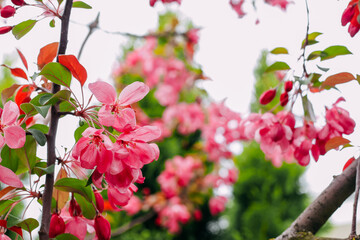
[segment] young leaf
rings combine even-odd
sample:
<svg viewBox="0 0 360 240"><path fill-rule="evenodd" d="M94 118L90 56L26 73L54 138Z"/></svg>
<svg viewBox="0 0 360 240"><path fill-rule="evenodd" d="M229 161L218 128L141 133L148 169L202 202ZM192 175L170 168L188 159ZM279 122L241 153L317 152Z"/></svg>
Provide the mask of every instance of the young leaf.
<svg viewBox="0 0 360 240"><path fill-rule="evenodd" d="M8 68L11 72L12 75L16 77L20 77L26 79L24 80L28 80L26 73L20 68L11 68L3 64L1 66Z"/></svg>
<svg viewBox="0 0 360 240"><path fill-rule="evenodd" d="M315 39L319 36L323 34L319 32L314 32L309 34L307 39L308 39L307 45L312 45L317 43L319 42ZM304 48L305 46L305 38L302 42L301 48Z"/></svg>
<svg viewBox="0 0 360 240"><path fill-rule="evenodd" d="M18 40L20 39L25 35L34 27L37 22L37 20L29 20L22 22L16 25L12 30L12 32L16 39Z"/></svg>
<svg viewBox="0 0 360 240"><path fill-rule="evenodd" d="M76 1L75 3L74 1L72 7L75 8L82 8L87 9L91 9L93 8L89 5L81 1Z"/></svg>
<svg viewBox="0 0 360 240"><path fill-rule="evenodd" d="M28 66L27 61L23 54L22 53L19 49L16 49L24 65L27 70L28 70Z"/></svg>
<svg viewBox="0 0 360 240"><path fill-rule="evenodd" d="M39 114L42 115L43 118L46 118L47 115L51 106L52 105L47 105L43 106L34 106L34 107Z"/></svg>
<svg viewBox="0 0 360 240"><path fill-rule="evenodd" d="M39 226L39 222L35 219L33 218L29 218L17 224L18 227L20 227L26 231L30 233Z"/></svg>
<svg viewBox="0 0 360 240"><path fill-rule="evenodd" d="M346 145L346 144L350 143L350 140L344 138L340 136L335 136L337 137L332 138L326 142L325 147L326 152L332 149L335 149L342 145Z"/></svg>
<svg viewBox="0 0 360 240"><path fill-rule="evenodd" d="M77 58L73 55L60 55L59 58L59 63L63 65L70 70L70 71L75 78L80 81L80 83L82 87L87 79L87 72L85 68L80 64Z"/></svg>
<svg viewBox="0 0 360 240"><path fill-rule="evenodd" d="M21 85L17 84L14 84L8 88L4 89L1 93L1 97L2 103L4 106L6 102L10 97L14 96L13 95L16 91Z"/></svg>
<svg viewBox="0 0 360 240"><path fill-rule="evenodd" d="M57 103L58 101L63 100L69 100L71 96L71 92L68 90L61 90L55 94L46 102L45 103L45 104L49 104L52 105Z"/></svg>
<svg viewBox="0 0 360 240"><path fill-rule="evenodd" d="M20 105L20 107L25 113L26 114L29 116L33 116L37 114L38 113L33 104L29 103L24 103Z"/></svg>
<svg viewBox="0 0 360 240"><path fill-rule="evenodd" d="M32 170L32 172L38 175L39 177L44 175L47 174L53 174L55 169L55 165L53 164L48 167L46 162L37 162Z"/></svg>
<svg viewBox="0 0 360 240"><path fill-rule="evenodd" d="M38 69L40 70L47 64L53 61L54 58L56 57L58 50L59 43L58 42L54 42L54 43L49 44L40 49L40 52L38 56L37 61Z"/></svg>
<svg viewBox="0 0 360 240"><path fill-rule="evenodd" d="M49 26L53 28L55 27L55 19L53 19L49 22Z"/></svg>
<svg viewBox="0 0 360 240"><path fill-rule="evenodd" d="M265 71L265 73L271 72L273 71L286 70L290 69L290 68L288 64L284 62L276 62L274 63L268 67L267 68Z"/></svg>
<svg viewBox="0 0 360 240"><path fill-rule="evenodd" d="M321 88L323 89L327 89L333 87L335 87L335 85L345 83L356 79L355 78L351 73L346 72L342 72L328 77L323 83L322 81Z"/></svg>
<svg viewBox="0 0 360 240"><path fill-rule="evenodd" d="M316 118L315 119L315 115L312 104L308 99L306 94L305 96L302 97L302 102L304 113L305 118L310 121L312 121L314 122Z"/></svg>
<svg viewBox="0 0 360 240"><path fill-rule="evenodd" d="M327 60L333 58L337 56L343 55L352 54L345 46L331 46L322 51L320 56L321 60L322 61Z"/></svg>
<svg viewBox="0 0 360 240"><path fill-rule="evenodd" d="M0 200L8 200L5 198L3 198L5 195L15 189L17 188L9 186L7 187L3 188L5 189L0 190Z"/></svg>
<svg viewBox="0 0 360 240"><path fill-rule="evenodd" d="M83 196L87 201L92 202L94 198L94 196L93 191L92 191L90 186L85 187L86 184L87 183L78 179L70 178L61 178L63 179L59 179L55 184L54 187L62 191L77 193Z"/></svg>
<svg viewBox="0 0 360 240"><path fill-rule="evenodd" d="M54 62L50 62L44 66L40 73L40 75L42 75L48 79L49 80L56 84L62 85L68 87L70 87L71 79L71 74L69 71L69 70L59 63Z"/></svg>
<svg viewBox="0 0 360 240"><path fill-rule="evenodd" d="M288 54L288 50L286 48L282 47L278 47L274 49L269 53L276 54Z"/></svg>
<svg viewBox="0 0 360 240"><path fill-rule="evenodd" d="M69 198L69 192L65 191L62 191L55 188L53 191L53 197L56 201L57 203L57 207L58 209L62 209L64 207L67 202ZM68 178L67 173L64 168L61 168L56 178L56 182L60 179Z"/></svg>
<svg viewBox="0 0 360 240"><path fill-rule="evenodd" d="M37 142L40 146L44 146L47 140L46 135L45 137L44 133L39 130L35 129L28 129L28 133L29 131L33 136Z"/></svg>
<svg viewBox="0 0 360 240"><path fill-rule="evenodd" d="M314 51L312 52L308 55L307 60L313 60L319 57L320 57L321 53L321 51Z"/></svg>

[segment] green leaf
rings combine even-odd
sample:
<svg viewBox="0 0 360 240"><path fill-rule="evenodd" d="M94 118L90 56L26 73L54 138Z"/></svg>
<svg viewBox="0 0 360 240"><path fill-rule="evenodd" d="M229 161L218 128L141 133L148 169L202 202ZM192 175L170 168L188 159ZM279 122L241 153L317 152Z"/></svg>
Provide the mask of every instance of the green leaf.
<svg viewBox="0 0 360 240"><path fill-rule="evenodd" d="M12 200L1 200L0 203L0 213L1 215L5 215L6 211L7 213L10 208L10 206L15 202Z"/></svg>
<svg viewBox="0 0 360 240"><path fill-rule="evenodd" d="M290 69L289 65L287 63L283 62L275 62L275 63L269 66L265 71L265 73L276 71L282 70L286 70Z"/></svg>
<svg viewBox="0 0 360 240"><path fill-rule="evenodd" d="M20 107L25 113L26 114L30 116L36 115L38 113L34 106L32 105L34 104L28 103L24 103L20 105Z"/></svg>
<svg viewBox="0 0 360 240"><path fill-rule="evenodd" d="M36 124L32 125L29 129L36 129L40 131L45 134L47 134L49 131L49 127L45 125L41 124Z"/></svg>
<svg viewBox="0 0 360 240"><path fill-rule="evenodd" d="M84 124L84 125L77 128L74 133L74 137L76 142L78 142L81 137L82 137L82 133L88 128L88 124Z"/></svg>
<svg viewBox="0 0 360 240"><path fill-rule="evenodd" d="M45 105L49 100L50 99L53 97L53 94L49 93L48 93L41 95L41 97L39 98L39 102L41 105Z"/></svg>
<svg viewBox="0 0 360 240"><path fill-rule="evenodd" d="M276 54L288 54L288 50L286 48L282 47L278 47L274 49L269 53Z"/></svg>
<svg viewBox="0 0 360 240"><path fill-rule="evenodd" d="M321 51L314 51L312 52L308 55L307 61L308 60L313 60L319 57L320 57L321 53Z"/></svg>
<svg viewBox="0 0 360 240"><path fill-rule="evenodd" d="M319 36L323 34L319 32L314 32L309 34L307 40L308 38L307 46L312 45L317 43L319 42L315 39ZM305 44L305 38L302 42L301 48L304 48Z"/></svg>
<svg viewBox="0 0 360 240"><path fill-rule="evenodd" d="M2 150L1 153L1 159L2 157L1 165L6 167L10 169L18 175L19 174L24 173L28 171L28 164L30 164L30 168L33 168L37 160L36 155L36 143L33 136L31 135L27 135L25 144L23 148L15 149L11 149L7 146L5 145Z"/></svg>
<svg viewBox="0 0 360 240"><path fill-rule="evenodd" d="M70 112L76 109L68 102L64 101L60 103L59 106L59 111L62 112ZM72 102L76 105L78 104L74 103L74 101L72 101Z"/></svg>
<svg viewBox="0 0 360 240"><path fill-rule="evenodd" d="M66 233L56 236L56 238L54 239L59 240L79 240L79 238L77 238L77 237L73 235L68 233Z"/></svg>
<svg viewBox="0 0 360 240"><path fill-rule="evenodd" d="M44 133L39 130L35 129L28 129L28 133L29 131L33 136L40 146L44 146L47 140L47 139Z"/></svg>
<svg viewBox="0 0 360 240"><path fill-rule="evenodd" d="M22 22L18 24L12 29L12 33L15 37L18 40L22 38L25 35L34 27L37 22L37 20L29 20Z"/></svg>
<svg viewBox="0 0 360 240"><path fill-rule="evenodd" d="M327 68L321 67L318 65L316 65L318 68L319 69L322 71L326 72L331 68Z"/></svg>
<svg viewBox="0 0 360 240"><path fill-rule="evenodd" d="M39 226L39 222L35 219L33 218L29 218L17 224L18 227L20 227L26 231L30 233Z"/></svg>
<svg viewBox="0 0 360 240"><path fill-rule="evenodd" d="M302 101L304 113L305 118L310 121L314 122L316 118L315 119L315 115L312 104L308 99L306 94L305 96L302 97Z"/></svg>
<svg viewBox="0 0 360 240"><path fill-rule="evenodd" d="M44 106L34 106L38 113L42 115L44 117L42 118L46 118L46 116L48 113L51 106L52 105L46 105Z"/></svg>
<svg viewBox="0 0 360 240"><path fill-rule="evenodd" d="M74 1L72 7L75 8L82 8L87 9L91 9L93 8L89 5L81 1L76 1L75 3Z"/></svg>
<svg viewBox="0 0 360 240"><path fill-rule="evenodd" d="M76 193L74 195L77 202L79 204L82 211L83 216L88 219L94 219L94 218L96 215L96 209L95 209L93 204L85 200L85 198L80 195Z"/></svg>
<svg viewBox="0 0 360 240"><path fill-rule="evenodd" d="M50 98L46 104L50 104L52 105L57 103L58 101L63 100L69 100L71 96L71 92L68 90L61 90L55 94Z"/></svg>
<svg viewBox="0 0 360 240"><path fill-rule="evenodd" d="M65 67L59 63L55 62L51 62L47 64L46 64L41 71L40 74L47 78L49 80L56 84L62 85L68 87L70 87L71 79L71 74L69 70Z"/></svg>
<svg viewBox="0 0 360 240"><path fill-rule="evenodd" d="M45 175L46 174L50 174L54 173L55 167L55 165L53 164L48 167L47 166L46 168L47 164L46 162L37 162L35 165L35 166L32 170L36 175L41 176Z"/></svg>
<svg viewBox="0 0 360 240"><path fill-rule="evenodd" d="M321 61L327 60L333 58L337 56L343 55L352 54L345 46L331 46L322 51L320 55Z"/></svg>
<svg viewBox="0 0 360 240"><path fill-rule="evenodd" d="M70 178L61 178L63 179L59 179L55 184L54 187L62 191L77 193L83 196L87 201L92 202L94 198L94 195L92 190L90 186L87 186L86 188L86 181L82 181L78 179Z"/></svg>
<svg viewBox="0 0 360 240"><path fill-rule="evenodd" d="M49 26L53 28L55 27L55 19L53 19L49 22Z"/></svg>

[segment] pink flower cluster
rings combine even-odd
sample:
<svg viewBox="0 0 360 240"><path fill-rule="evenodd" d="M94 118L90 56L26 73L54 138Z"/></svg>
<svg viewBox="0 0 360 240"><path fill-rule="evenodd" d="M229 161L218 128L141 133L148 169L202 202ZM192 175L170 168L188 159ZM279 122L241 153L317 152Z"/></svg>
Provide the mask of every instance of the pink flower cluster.
<svg viewBox="0 0 360 240"><path fill-rule="evenodd" d="M355 123L350 117L347 111L337 106L338 101L331 108L326 110L326 124L321 129L317 129L312 122L304 120L303 126L295 127L296 122L294 115L290 112L280 112L275 115L271 113L262 114L252 114L247 118L242 121L239 128L243 139L251 140L253 139L260 143L260 147L265 154L267 158L271 159L275 166L280 166L283 160L290 162L295 158L300 165L305 166L309 164L310 160L310 151L316 162L320 155L326 154L325 145L331 138L345 134L350 134L354 131Z"/></svg>
<svg viewBox="0 0 360 240"><path fill-rule="evenodd" d="M125 206L128 202L133 194L137 189L134 183L141 183L145 180L140 169L146 164L158 159L159 155L159 150L156 144L149 142L159 137L161 133L159 128L151 126L146 126L140 127L136 125L135 112L129 105L142 99L149 91L148 87L144 84L139 82L135 82L126 87L117 98L115 89L110 84L100 81L89 85L90 89L97 99L103 104L98 114L99 124L104 126L111 127L118 131L118 135L112 135L116 139L115 143L111 141L105 129L98 129L90 127L85 130L74 148L72 155L80 164L83 168L92 169L96 168L92 176L93 182L98 188L102 189L103 174L108 184L108 193L109 201L115 210L119 206Z"/></svg>
<svg viewBox="0 0 360 240"><path fill-rule="evenodd" d="M168 4L166 3L177 2L179 4L181 4L181 0L161 0L163 4L164 3L165 5L165 3ZM150 6L152 6L153 7L158 0L150 0Z"/></svg>
<svg viewBox="0 0 360 240"><path fill-rule="evenodd" d="M129 53L126 57L125 63L120 66L116 72L116 75L122 74L130 72L139 74L144 77L144 80L147 85L152 88L156 85L157 89L155 95L161 105L166 106L177 104L179 97L179 93L188 86L192 86L195 79L195 75L187 70L185 64L181 61L173 57L166 58L157 56L153 52L157 43L157 39L153 38L147 38L144 46ZM194 32L190 35L194 40Z"/></svg>

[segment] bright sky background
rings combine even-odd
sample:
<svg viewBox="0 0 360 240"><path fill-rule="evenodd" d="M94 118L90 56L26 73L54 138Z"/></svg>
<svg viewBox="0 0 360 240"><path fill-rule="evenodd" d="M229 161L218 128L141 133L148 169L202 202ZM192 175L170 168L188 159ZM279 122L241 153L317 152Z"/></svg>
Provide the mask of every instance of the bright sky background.
<svg viewBox="0 0 360 240"><path fill-rule="evenodd" d="M245 5L245 11L249 12L243 19L239 19L226 0L222 1L208 0L183 0L182 5L172 4L169 8L180 12L186 17L192 19L195 25L202 28L199 51L195 57L197 62L202 65L204 72L214 81L208 81L201 84L215 100L227 99L227 103L233 110L243 113L248 112L254 82L253 71L262 49L271 49L281 46L285 47L291 52L289 56L273 56L273 60L286 60L294 66L298 65L297 60L301 53L300 45L305 36L306 24L305 1L297 1L289 6L285 13L279 9L258 2L258 9L255 13L250 3ZM307 51L322 50L331 45L345 45L355 54L321 62L315 62L322 67L330 67L329 76L338 72L348 71L354 74L359 73L360 52L359 41L360 34L351 39L347 32L347 28L341 27L340 20L342 12L346 8L348 1L323 0L309 1L310 15L310 32L318 31L324 34L317 39L321 42ZM157 15L166 9L160 2L154 8L150 7L147 0L105 0L99 1L89 0L85 2L93 6L93 10L84 10L74 9L72 18L75 23L87 24L95 19L96 14L101 10L100 23L100 28L112 31L119 31L140 34L144 34L157 26ZM126 42L126 38L118 35L110 35L98 30L93 34L85 48L80 62L85 66L88 72L90 82L100 79L110 81L110 75L116 59L120 53L120 44ZM54 30L47 27L50 20L46 19L36 25L33 31L17 42L10 33L0 37L0 57L4 54L15 54L15 47L19 48L24 54L29 62L31 71L36 71L35 64L37 55L40 48L49 43L59 41L59 23ZM304 179L304 191L310 191L313 196L317 195L331 182L333 175L339 174L346 160L358 153L358 149L347 149L341 152L331 151L317 163L312 162L306 172ZM360 124L360 112L357 108L360 102L359 85L355 82L339 87L348 102L339 105L350 111L352 116L356 122ZM67 53L76 55L82 42L88 31L86 27L73 23L70 27L68 49ZM324 104L330 106L341 95L333 91L310 97L316 108L324 116ZM66 131L60 131L58 137L59 145L69 146L73 138L73 129L77 128L73 121L61 122L66 125ZM351 221L352 202L348 202L340 211L336 212L332 219L333 223L346 223ZM18 23L19 19L26 20L24 16L31 18L35 16L29 8L24 8L13 19L9 20L9 25ZM358 145L360 141L359 126L350 138L354 145ZM256 18L260 20L259 24L255 25ZM22 66L19 61L16 66Z"/></svg>

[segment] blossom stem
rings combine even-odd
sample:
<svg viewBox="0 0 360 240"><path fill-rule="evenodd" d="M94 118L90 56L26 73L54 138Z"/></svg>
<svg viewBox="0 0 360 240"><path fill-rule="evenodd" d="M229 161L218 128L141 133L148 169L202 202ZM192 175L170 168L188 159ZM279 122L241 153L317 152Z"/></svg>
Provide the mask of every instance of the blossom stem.
<svg viewBox="0 0 360 240"><path fill-rule="evenodd" d="M49 231L51 215L51 205L52 197L54 182L54 173L47 173L45 183L45 188L42 200L43 200L43 206L41 226L40 228L39 235L40 240L49 240ZM55 105L51 107L51 117L50 126L47 144L47 166L50 166L55 163L56 159L56 155L55 148L56 150L55 142L58 124L60 116L57 109L59 107ZM64 12L61 18L61 27L60 42L59 47L58 54L65 54L67 46L68 40L68 35L69 23L73 0L66 0ZM60 89L60 85L54 84L53 85L52 93L57 93Z"/></svg>

